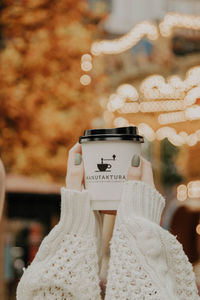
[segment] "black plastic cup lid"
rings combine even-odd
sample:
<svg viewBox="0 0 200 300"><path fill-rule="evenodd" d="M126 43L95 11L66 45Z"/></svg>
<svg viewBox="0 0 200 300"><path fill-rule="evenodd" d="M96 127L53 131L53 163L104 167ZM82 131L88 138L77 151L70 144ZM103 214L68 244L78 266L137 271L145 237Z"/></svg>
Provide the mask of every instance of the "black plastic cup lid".
<svg viewBox="0 0 200 300"><path fill-rule="evenodd" d="M134 126L130 126L128 127L123 127L104 129L92 129L86 130L84 131L84 135L79 137L79 142L80 144L85 142L92 141L114 140L128 140L142 143L144 142L144 138L143 137L139 135L138 128Z"/></svg>

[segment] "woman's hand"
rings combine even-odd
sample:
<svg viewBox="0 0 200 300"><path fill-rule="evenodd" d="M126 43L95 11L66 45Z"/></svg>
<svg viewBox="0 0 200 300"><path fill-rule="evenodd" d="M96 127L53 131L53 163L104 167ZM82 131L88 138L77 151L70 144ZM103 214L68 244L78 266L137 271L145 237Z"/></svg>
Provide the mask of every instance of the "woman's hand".
<svg viewBox="0 0 200 300"><path fill-rule="evenodd" d="M79 191L83 190L82 189L82 184L84 184L84 170L82 156L82 151L81 144L80 144L77 142L69 151L68 157L67 170L66 183L66 187L69 189L73 189Z"/></svg>

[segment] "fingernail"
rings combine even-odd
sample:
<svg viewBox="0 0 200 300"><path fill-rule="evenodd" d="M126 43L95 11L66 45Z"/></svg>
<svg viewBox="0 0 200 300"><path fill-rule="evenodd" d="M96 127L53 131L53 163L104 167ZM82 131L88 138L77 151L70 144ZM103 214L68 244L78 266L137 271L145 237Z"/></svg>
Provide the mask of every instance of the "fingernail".
<svg viewBox="0 0 200 300"><path fill-rule="evenodd" d="M131 162L131 165L134 167L138 167L140 164L140 156L136 154L135 155L134 154Z"/></svg>
<svg viewBox="0 0 200 300"><path fill-rule="evenodd" d="M75 157L74 165L75 164L76 165L80 165L82 161L82 157L80 153L77 153Z"/></svg>

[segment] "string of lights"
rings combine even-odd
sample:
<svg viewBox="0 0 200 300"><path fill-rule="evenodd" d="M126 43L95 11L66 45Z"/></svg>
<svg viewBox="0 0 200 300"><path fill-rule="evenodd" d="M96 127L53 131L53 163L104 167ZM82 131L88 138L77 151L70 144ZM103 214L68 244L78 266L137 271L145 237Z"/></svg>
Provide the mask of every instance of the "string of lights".
<svg viewBox="0 0 200 300"><path fill-rule="evenodd" d="M177 133L175 129L169 126L164 126L155 131L154 130L151 126L146 123L139 123L137 126L141 135L143 135L147 140L151 142L157 139L158 140L162 140L166 138L168 138L170 142L176 146L181 146L185 144L189 145L187 146L192 146L196 145L196 143L200 141L200 130L198 130L190 134L184 131ZM126 118L120 117L115 117L113 121L114 125L117 127L130 126L135 124L130 123ZM106 115L105 113L105 117L111 117Z"/></svg>
<svg viewBox="0 0 200 300"><path fill-rule="evenodd" d="M151 75L143 80L138 90L130 84L123 84L118 87L115 92L110 95L107 102L106 109L103 116L105 122L111 120L116 127L132 125L125 117L115 117L115 111L121 114L142 113L160 113L157 120L162 127L155 132L147 123L140 123L138 127L141 133L150 141L157 139L160 140L167 137L174 145L179 146L186 144L193 146L200 140L200 132L198 131L188 135L184 130L178 134L172 127L164 126L169 124L195 120L200 119L200 107L197 103L200 96L200 66L196 66L187 71L184 81L177 75L173 75L166 79L160 75ZM81 59L81 69L87 74L83 74L80 79L81 84L86 85L90 84L92 79L88 72L92 71L93 65L92 61L93 56L113 54L118 54L126 51L137 44L144 36L153 41L158 39L160 35L164 37L169 37L176 28L182 28L200 30L200 17L196 16L186 15L174 13L170 13L165 16L158 26L152 23L145 21L136 25L128 33L117 39L111 40L105 40L94 42L91 46L91 54L84 54Z"/></svg>
<svg viewBox="0 0 200 300"><path fill-rule="evenodd" d="M146 21L139 23L132 28L128 33L124 35L120 38L112 40L104 40L96 42L93 43L91 47L91 53L95 56L102 54L118 54L123 52L126 51L134 46L144 37L146 37L151 40L156 40L159 36L158 28L157 27L154 23Z"/></svg>
<svg viewBox="0 0 200 300"><path fill-rule="evenodd" d="M189 15L176 13L170 13L166 15L160 23L159 26L161 35L165 37L170 37L168 36L172 35L174 29L177 28L182 28L189 29L200 30L200 17L198 16Z"/></svg>
<svg viewBox="0 0 200 300"><path fill-rule="evenodd" d="M140 111L144 113L153 112L157 112L178 111L165 114L159 114L158 120L160 124L166 124L179 122L183 122L189 120L199 119L200 110L198 105L194 105L200 96L200 75L200 67L197 66L190 69L187 73L185 80L182 81L178 76L173 76L168 78L166 84L164 76L158 75L152 75L143 80L140 86L140 94L136 89L136 88L129 84L120 85L117 89L115 94L111 94L108 101L107 108L111 112L117 111L120 113L136 113ZM142 98L143 94L147 97ZM137 100L137 103L132 102ZM181 112L185 110L185 113Z"/></svg>

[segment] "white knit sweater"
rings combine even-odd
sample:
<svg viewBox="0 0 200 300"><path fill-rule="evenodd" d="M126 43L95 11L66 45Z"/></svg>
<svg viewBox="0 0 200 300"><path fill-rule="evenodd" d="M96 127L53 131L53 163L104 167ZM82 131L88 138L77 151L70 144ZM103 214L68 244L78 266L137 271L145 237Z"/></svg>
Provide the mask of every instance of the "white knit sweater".
<svg viewBox="0 0 200 300"><path fill-rule="evenodd" d="M173 235L159 226L160 218L165 202L162 196L150 185L137 181L127 181L124 185L123 191L110 244L110 258L108 272L106 293L105 300L112 300L193 300L200 299L198 295L192 266L184 253L181 245ZM81 192L61 188L61 214L60 221L43 241L33 262L24 272L17 289L17 300L100 300L99 271L101 260L101 242L102 220L100 214L91 210L90 205L90 194L86 189Z"/></svg>

